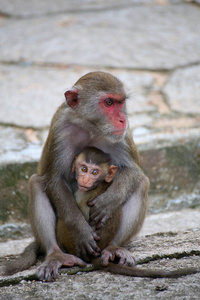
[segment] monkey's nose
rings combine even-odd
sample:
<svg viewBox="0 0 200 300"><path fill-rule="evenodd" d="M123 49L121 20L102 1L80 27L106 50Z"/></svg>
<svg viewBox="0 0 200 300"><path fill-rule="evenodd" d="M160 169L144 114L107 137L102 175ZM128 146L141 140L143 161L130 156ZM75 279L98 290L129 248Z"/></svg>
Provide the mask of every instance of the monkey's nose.
<svg viewBox="0 0 200 300"><path fill-rule="evenodd" d="M126 120L123 118L119 118L118 122L121 128L125 129L126 125Z"/></svg>

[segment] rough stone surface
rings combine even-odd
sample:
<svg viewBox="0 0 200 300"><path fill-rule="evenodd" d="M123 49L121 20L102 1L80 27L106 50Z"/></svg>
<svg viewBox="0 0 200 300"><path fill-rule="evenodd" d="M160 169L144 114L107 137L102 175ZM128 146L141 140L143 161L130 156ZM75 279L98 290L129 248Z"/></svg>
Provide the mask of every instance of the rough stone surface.
<svg viewBox="0 0 200 300"><path fill-rule="evenodd" d="M190 299L199 300L199 287L198 282L199 278L198 274L189 276L179 279L148 279L125 277L118 275L100 274L96 271L91 273L81 273L74 275L68 275L70 276L63 275L55 282L50 284L46 283L40 283L22 280L18 286L2 287L1 290L2 300L9 300L14 299L18 300L25 299L40 299L38 300L47 299L82 299L107 299L111 300L116 299L123 299L128 300L134 299L138 300L142 299L146 300L151 299L173 299L178 300L183 299L192 300ZM153 263L151 267L158 267L158 264Z"/></svg>
<svg viewBox="0 0 200 300"><path fill-rule="evenodd" d="M15 254L14 255L22 253L26 246L27 246L33 241L33 237L28 237L30 238L24 238L20 240L21 239L16 240L12 240L5 242L1 242L0 245L0 257L11 255Z"/></svg>
<svg viewBox="0 0 200 300"><path fill-rule="evenodd" d="M184 129L182 128L178 130L175 128L166 128L165 127L163 131L157 131L153 128L152 130L148 130L144 135L144 130L140 131L140 130L136 132L137 134L136 136L133 129L133 137L140 151L150 149L160 149L164 147L175 145L179 145L192 139L196 140L199 138L200 134L200 128L190 128Z"/></svg>
<svg viewBox="0 0 200 300"><path fill-rule="evenodd" d="M131 129L136 128L140 128L140 126L144 126L142 125L149 127L152 122L152 116L142 113L143 114L135 114L135 115L131 117L130 115L129 120L129 125ZM135 130L134 133L135 135Z"/></svg>
<svg viewBox="0 0 200 300"><path fill-rule="evenodd" d="M58 277L57 281L50 284L46 283L36 282L30 279L33 273L34 275L35 269L34 270L22 272L11 277L0 277L1 290L1 299L13 299L13 294L16 299L31 299L35 298L44 299L103 299L158 299L197 299L200 292L199 284L200 274L190 275L181 278L171 279L159 279L135 278L117 275L106 274L98 271L93 271L88 273L82 272L78 268L79 272L74 275L63 275ZM176 232L165 234L157 234L144 237L141 237L129 244L128 249L133 252L136 257L148 261L148 263L138 267L145 267L150 269L159 268L171 270L183 267L193 267L200 268L199 247L199 231L190 230L183 232ZM16 287L12 282L21 281ZM187 292L192 298L184 298Z"/></svg>
<svg viewBox="0 0 200 300"><path fill-rule="evenodd" d="M19 151L27 147L26 138L26 137L23 131L22 130L9 127L6 127L0 126L0 149L0 153L1 155L6 152L9 151Z"/></svg>
<svg viewBox="0 0 200 300"><path fill-rule="evenodd" d="M24 130L20 128L15 128L7 126L0 126L0 166L4 166L8 164L34 161L38 161L40 157L42 148L41 142L33 130L31 129ZM14 110L10 112L12 108L10 107L9 111L9 115L15 114ZM2 111L7 112L4 105Z"/></svg>
<svg viewBox="0 0 200 300"><path fill-rule="evenodd" d="M0 122L3 123L26 127L46 127L50 125L51 118L58 107L64 100L64 93L66 89L71 87L79 76L84 74L80 72L70 72L69 70L61 69L55 71L54 69L29 66L1 66L1 79L2 87L1 91L2 95L0 99L0 105L2 109L0 111Z"/></svg>
<svg viewBox="0 0 200 300"><path fill-rule="evenodd" d="M11 150L6 152L1 155L0 160L0 165L3 166L8 165L6 164L20 163L24 163L32 161L34 162L39 161L41 155L42 149L41 145L28 144L26 148L25 148L20 151Z"/></svg>
<svg viewBox="0 0 200 300"><path fill-rule="evenodd" d="M27 2L23 0L19 0L15 1L9 0L6 3L2 0L0 0L0 10L3 14L7 14L12 16L25 17L35 16L56 13L60 13L81 10L85 11L96 10L102 10L109 8L113 9L136 4L152 4L159 3L159 0L111 0L109 2L104 0L100 1L96 0L92 0L82 1L81 0L67 1L60 0L56 1L52 0L48 1L48 6L45 0L30 0L27 4ZM161 4L167 4L168 0L161 0ZM177 0L174 2L178 2Z"/></svg>
<svg viewBox="0 0 200 300"><path fill-rule="evenodd" d="M164 210L176 210L185 207L196 207L200 205L199 197L200 189L200 144L199 139L189 142L184 141L177 146L160 149L154 149L146 151L142 153L142 163L145 173L149 177L151 185L150 186L149 210L160 212Z"/></svg>
<svg viewBox="0 0 200 300"><path fill-rule="evenodd" d="M134 0L88 1L18 0L0 0L0 79L1 85L0 108L0 218L2 224L0 228L0 256L19 253L31 240L30 226L26 225L27 217L28 179L35 171L48 130L51 118L58 106L64 99L63 93L74 84L79 77L87 72L95 70L105 70L119 77L125 84L129 98L127 105L131 129L136 143L141 151L144 170L151 180L149 203L149 211L155 213L147 216L141 235L127 246L139 260L160 259L144 264L144 267L173 269L181 267L194 266L200 268L199 252L200 188L199 170L200 146L199 142L200 130L199 104L200 42L200 4L199 0ZM1 291L0 299L150 299L182 299L186 300L200 299L199 274L176 279L158 279L154 280L111 275L98 272L84 273L80 271L75 275L62 275L52 284L34 282L35 267L31 270L15 275L11 278L0 279ZM5 261L5 257L0 257L1 262ZM177 229L183 232L176 233Z"/></svg>
<svg viewBox="0 0 200 300"><path fill-rule="evenodd" d="M0 168L0 222L10 222L22 221L27 220L28 200L29 190L28 185L28 181L32 174L36 173L36 163L32 162L32 163L17 164L11 165L6 165Z"/></svg>
<svg viewBox="0 0 200 300"><path fill-rule="evenodd" d="M72 87L79 77L89 72L89 68L62 69L58 69L27 66L1 66L1 81L2 85L0 103L1 108L0 113L0 123L9 124L26 127L40 128L49 126L52 117L58 107L64 100L64 92ZM154 80L153 76L146 74L139 74L136 72L111 71L113 74L123 81L126 87L128 95L130 94L130 98L128 101L128 110L129 116L135 112L140 112L152 110L155 110L155 106L148 104L147 93L152 87Z"/></svg>
<svg viewBox="0 0 200 300"><path fill-rule="evenodd" d="M145 220L144 224L141 231L139 235L147 235L157 233L161 231L163 232L176 231L180 231L186 229L190 229L192 228L196 230L200 227L200 209L183 209L183 210L164 213L154 214L148 215Z"/></svg>
<svg viewBox="0 0 200 300"><path fill-rule="evenodd" d="M2 45L0 51L1 61L7 62L14 61L27 61L39 63L55 63L63 65L76 64L91 66L107 66L128 68L149 69L171 69L189 64L193 64L200 61L200 42L199 38L200 24L200 10L186 4L178 5L164 5L122 8L119 10L105 10L102 12L88 12L84 13L78 12L74 14L69 13L55 16L50 16L19 20L5 19L1 20L1 26L0 37ZM6 49L10 49L9 53Z"/></svg>
<svg viewBox="0 0 200 300"><path fill-rule="evenodd" d="M200 96L199 98L200 92L200 65L194 66L190 68L177 70L174 73L167 84L163 90L167 98L167 100L172 110L179 112L190 113L200 113Z"/></svg>

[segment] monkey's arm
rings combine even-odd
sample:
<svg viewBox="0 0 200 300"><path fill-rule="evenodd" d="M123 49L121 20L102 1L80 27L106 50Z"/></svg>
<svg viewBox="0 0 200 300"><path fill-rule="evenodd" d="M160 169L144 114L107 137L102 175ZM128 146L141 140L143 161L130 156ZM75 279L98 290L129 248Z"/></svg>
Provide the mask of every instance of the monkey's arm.
<svg viewBox="0 0 200 300"><path fill-rule="evenodd" d="M99 184L98 185L98 186L91 190L86 192L83 192L79 190L76 191L75 195L75 199L78 206L85 218L88 223L89 220L90 208L87 204L98 196L105 192L110 185L111 184L104 181Z"/></svg>
<svg viewBox="0 0 200 300"><path fill-rule="evenodd" d="M98 255L98 248L95 240L99 239L97 235L86 221L79 209L71 192L67 183L70 181L71 165L75 155L88 143L89 137L88 133L76 126L68 122L68 118L64 106L61 106L54 117L51 125L48 138L44 147L42 157L39 164L38 170L38 174L46 177L46 192L51 203L55 211L56 217L60 218L71 231L71 234L74 238L77 249L77 253L80 253L81 258L86 258L86 254L88 253L92 255Z"/></svg>
<svg viewBox="0 0 200 300"><path fill-rule="evenodd" d="M82 213L79 209L73 196L66 183L64 179L59 179L61 180L54 181L54 187L50 189L50 200L53 196L54 201L54 205L57 213L57 217L63 221L72 235L76 245L77 249L78 256L82 257L87 260L88 253L94 256L98 256L100 251L100 250L96 243L96 240L100 240L98 236L85 219Z"/></svg>
<svg viewBox="0 0 200 300"><path fill-rule="evenodd" d="M118 171L111 185L106 192L99 196L89 203L91 207L90 212L90 222L91 226L97 225L97 228L101 228L106 222L110 217L112 217L118 207L127 201L134 193L138 195L138 201L141 201L140 190L140 186L143 180L148 180L138 165L133 162L130 168L125 167Z"/></svg>
<svg viewBox="0 0 200 300"><path fill-rule="evenodd" d="M97 225L97 229L98 228L102 227L108 219L112 217L118 207L123 204L130 199L137 199L137 203L133 205L139 206L142 201L140 193L143 189L143 182L146 181L146 191L148 191L149 182L147 177L145 176L140 167L140 158L139 153L135 144L132 138L132 133L128 130L124 141L121 148L121 158L125 157L124 166L120 167L111 185L105 193L99 196L88 204L91 206L90 213L90 223L92 226ZM123 153L123 149L125 150ZM115 151L115 149L112 150Z"/></svg>

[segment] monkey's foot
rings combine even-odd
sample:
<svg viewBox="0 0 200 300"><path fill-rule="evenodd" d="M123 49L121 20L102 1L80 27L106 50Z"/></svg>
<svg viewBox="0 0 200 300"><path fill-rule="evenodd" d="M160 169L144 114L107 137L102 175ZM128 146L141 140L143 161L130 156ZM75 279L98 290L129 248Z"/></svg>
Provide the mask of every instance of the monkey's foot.
<svg viewBox="0 0 200 300"><path fill-rule="evenodd" d="M110 261L112 262L116 262L121 265L132 267L135 265L135 259L129 251L121 247L113 246L114 245L110 245L104 249L101 254L101 262L102 266L107 266Z"/></svg>
<svg viewBox="0 0 200 300"><path fill-rule="evenodd" d="M47 256L44 262L37 270L37 276L39 280L50 281L55 280L58 274L58 271L61 266L66 266L71 267L75 265L78 265L82 267L86 265L87 264L77 257L73 255L67 254L60 251L56 251Z"/></svg>

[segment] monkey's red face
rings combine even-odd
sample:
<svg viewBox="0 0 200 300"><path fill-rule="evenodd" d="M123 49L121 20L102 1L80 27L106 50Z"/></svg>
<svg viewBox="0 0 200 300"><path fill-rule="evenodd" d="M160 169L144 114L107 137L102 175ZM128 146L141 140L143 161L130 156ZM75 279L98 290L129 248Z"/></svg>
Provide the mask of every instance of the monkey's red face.
<svg viewBox="0 0 200 300"><path fill-rule="evenodd" d="M108 119L110 124L112 125L114 129L112 133L115 135L122 135L126 129L127 125L127 123L126 118L124 113L125 97L122 97L117 95L109 94L105 94L101 99L99 103L100 108Z"/></svg>
<svg viewBox="0 0 200 300"><path fill-rule="evenodd" d="M68 104L73 110L77 109L79 116L78 121L82 122L85 120L90 121L94 124L96 128L103 132L104 136L110 138L114 141L119 141L126 130L127 124L126 117L124 111L125 101L126 97L123 91L119 94L110 93L106 93L102 95L102 92L98 93L95 97L92 93L92 96L88 95L82 94L82 91L78 91L78 89L74 89L66 92L65 95Z"/></svg>

